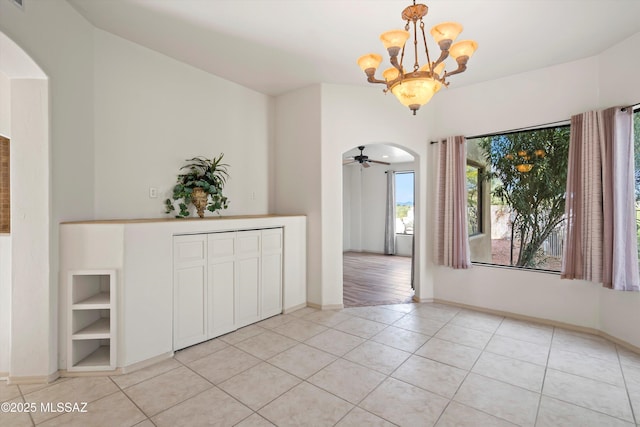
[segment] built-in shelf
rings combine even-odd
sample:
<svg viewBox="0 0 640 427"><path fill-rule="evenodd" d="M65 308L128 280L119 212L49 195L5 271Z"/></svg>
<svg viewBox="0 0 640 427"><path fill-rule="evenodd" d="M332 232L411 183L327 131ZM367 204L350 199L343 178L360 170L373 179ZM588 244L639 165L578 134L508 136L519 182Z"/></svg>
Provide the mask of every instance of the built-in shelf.
<svg viewBox="0 0 640 427"><path fill-rule="evenodd" d="M106 339L110 338L110 318L100 318L72 335L72 339Z"/></svg>
<svg viewBox="0 0 640 427"><path fill-rule="evenodd" d="M110 346L106 345L100 345L97 349L76 363L75 367L80 368L98 368L106 366L110 364Z"/></svg>
<svg viewBox="0 0 640 427"><path fill-rule="evenodd" d="M76 310L91 309L109 309L110 305L110 292L101 292L91 296L77 303L73 304L72 309Z"/></svg>
<svg viewBox="0 0 640 427"><path fill-rule="evenodd" d="M70 272L68 282L68 342L67 367L68 371L94 371L115 370L116 341L115 333L116 329L115 294L116 287L114 270L84 270Z"/></svg>

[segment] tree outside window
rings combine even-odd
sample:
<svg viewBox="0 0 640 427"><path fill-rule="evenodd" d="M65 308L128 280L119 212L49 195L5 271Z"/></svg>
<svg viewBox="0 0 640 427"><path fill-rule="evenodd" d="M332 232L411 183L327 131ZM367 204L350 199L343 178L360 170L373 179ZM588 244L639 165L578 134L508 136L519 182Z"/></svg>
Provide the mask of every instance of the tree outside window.
<svg viewBox="0 0 640 427"><path fill-rule="evenodd" d="M483 179L490 181L491 195L491 230L486 232L491 237L491 263L503 265L560 271L564 228L564 215L569 139L569 125L550 128L510 133L480 138L468 141L480 148L486 159L487 171L481 175Z"/></svg>

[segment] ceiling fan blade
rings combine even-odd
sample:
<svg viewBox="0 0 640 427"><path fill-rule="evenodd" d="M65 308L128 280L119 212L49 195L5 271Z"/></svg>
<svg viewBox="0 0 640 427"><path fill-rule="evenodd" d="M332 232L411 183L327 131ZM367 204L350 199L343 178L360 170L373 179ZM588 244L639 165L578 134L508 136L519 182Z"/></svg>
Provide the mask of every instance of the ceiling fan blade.
<svg viewBox="0 0 640 427"><path fill-rule="evenodd" d="M368 160L369 162L378 163L376 164L390 165L390 163L381 161L372 160Z"/></svg>
<svg viewBox="0 0 640 427"><path fill-rule="evenodd" d="M363 162L362 165L365 168L369 168L371 165L367 162Z"/></svg>
<svg viewBox="0 0 640 427"><path fill-rule="evenodd" d="M343 165L346 165L355 163L355 160L343 160Z"/></svg>

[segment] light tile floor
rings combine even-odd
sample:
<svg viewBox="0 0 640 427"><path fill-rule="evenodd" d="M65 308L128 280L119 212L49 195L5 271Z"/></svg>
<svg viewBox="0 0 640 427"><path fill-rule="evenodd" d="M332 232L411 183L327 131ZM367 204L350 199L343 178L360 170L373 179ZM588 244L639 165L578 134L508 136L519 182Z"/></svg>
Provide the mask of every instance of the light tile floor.
<svg viewBox="0 0 640 427"><path fill-rule="evenodd" d="M50 385L9 386L0 381L0 401L16 409L21 403L74 402L88 402L87 413L0 413L0 426L218 426L393 426L573 426L632 426L640 420L640 356L597 336L510 319L439 304L406 304L402 305L351 308L334 311L320 311L309 308L273 318L176 353L175 357L130 374L107 377L62 378Z"/></svg>

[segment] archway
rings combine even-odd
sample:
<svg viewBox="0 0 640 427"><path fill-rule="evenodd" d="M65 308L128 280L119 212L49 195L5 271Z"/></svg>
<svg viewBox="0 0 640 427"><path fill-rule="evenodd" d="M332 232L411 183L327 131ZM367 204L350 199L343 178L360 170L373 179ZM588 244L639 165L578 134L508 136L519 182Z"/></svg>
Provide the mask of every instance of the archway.
<svg viewBox="0 0 640 427"><path fill-rule="evenodd" d="M403 303L410 302L414 295L413 287L414 223L415 206L414 199L414 176L418 168L416 158L404 149L390 144L379 143L352 148L343 154L343 301L344 307ZM387 202L387 181L388 177L396 188L394 224L396 229L392 236L385 236L385 206ZM391 256L384 244L385 238L389 238L396 244Z"/></svg>

